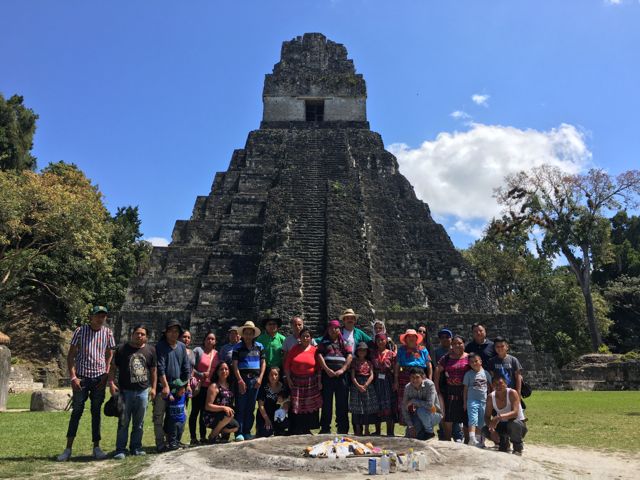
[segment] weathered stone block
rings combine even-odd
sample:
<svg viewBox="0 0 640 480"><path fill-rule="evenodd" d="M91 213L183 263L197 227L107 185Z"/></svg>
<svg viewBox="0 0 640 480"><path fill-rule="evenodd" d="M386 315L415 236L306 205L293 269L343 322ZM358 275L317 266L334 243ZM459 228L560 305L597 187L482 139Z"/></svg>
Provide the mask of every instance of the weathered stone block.
<svg viewBox="0 0 640 480"><path fill-rule="evenodd" d="M71 397L71 391L67 390L54 390L42 389L44 390L34 391L31 396L30 409L32 411L61 411L65 410Z"/></svg>
<svg viewBox="0 0 640 480"><path fill-rule="evenodd" d="M9 387L9 379L11 371L11 353L8 347L4 345L0 345L0 411L6 410Z"/></svg>

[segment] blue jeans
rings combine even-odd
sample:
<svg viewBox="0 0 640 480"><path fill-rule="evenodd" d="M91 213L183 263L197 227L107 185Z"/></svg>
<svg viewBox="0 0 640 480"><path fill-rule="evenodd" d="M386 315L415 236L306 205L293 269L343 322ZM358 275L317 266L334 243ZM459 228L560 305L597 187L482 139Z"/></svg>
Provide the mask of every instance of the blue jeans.
<svg viewBox="0 0 640 480"><path fill-rule="evenodd" d="M434 427L440 423L442 417L440 413L433 413L425 407L420 407L411 415L412 423L414 424L417 434L422 430L428 433L433 433Z"/></svg>
<svg viewBox="0 0 640 480"><path fill-rule="evenodd" d="M68 427L67 438L75 438L78 430L79 422L84 410L84 406L89 397L91 401L92 433L92 441L97 444L101 439L100 431L101 421L101 407L105 397L105 390L104 386L100 386L102 376L94 378L80 378L81 388L79 391L73 391L72 404L72 412Z"/></svg>
<svg viewBox="0 0 640 480"><path fill-rule="evenodd" d="M132 427L129 445L132 454L142 449L142 442L144 419L148 403L149 389L139 391L135 390L121 390L120 393L124 402L124 409L123 413L119 419L117 432L116 447L116 453L125 453L127 442L130 421L133 424Z"/></svg>
<svg viewBox="0 0 640 480"><path fill-rule="evenodd" d="M166 444L169 449L177 449L180 445L186 421L186 417L184 422L175 420L167 413L165 420L164 427L167 438L167 444Z"/></svg>
<svg viewBox="0 0 640 480"><path fill-rule="evenodd" d="M246 386L246 390L244 394L239 394L236 404L236 412L235 417L239 425L238 434L246 435L250 434L255 418L254 414L256 405L258 390L255 385L256 383L257 377L247 378L249 377L242 376Z"/></svg>

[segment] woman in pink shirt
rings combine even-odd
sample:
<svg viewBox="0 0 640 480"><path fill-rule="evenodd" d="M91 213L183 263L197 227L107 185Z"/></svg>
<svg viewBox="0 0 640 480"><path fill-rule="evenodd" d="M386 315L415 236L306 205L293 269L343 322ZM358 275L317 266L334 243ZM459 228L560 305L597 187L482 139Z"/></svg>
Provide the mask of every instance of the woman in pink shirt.
<svg viewBox="0 0 640 480"><path fill-rule="evenodd" d="M192 377L191 381L192 389L197 390L196 386L199 385L198 395L194 394L191 412L189 418L189 428L191 439L191 445L195 445L206 442L206 428L203 416L207 393L214 372L219 361L218 353L215 348L216 344L216 335L212 332L208 332L205 337L204 342L204 346L195 348L193 352L195 357L195 365L192 373ZM196 424L199 424L200 443L197 438Z"/></svg>

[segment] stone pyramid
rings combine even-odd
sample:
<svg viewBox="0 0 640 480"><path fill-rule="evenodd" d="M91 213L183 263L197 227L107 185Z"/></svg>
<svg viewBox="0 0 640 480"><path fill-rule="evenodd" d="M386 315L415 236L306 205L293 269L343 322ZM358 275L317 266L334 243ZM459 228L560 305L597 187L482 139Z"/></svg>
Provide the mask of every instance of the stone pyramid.
<svg viewBox="0 0 640 480"><path fill-rule="evenodd" d="M319 334L328 318L335 318L344 308L353 307L365 321L384 311L495 313L495 302L485 285L479 280L454 247L443 227L432 220L428 205L417 199L412 186L398 170L397 159L385 149L381 136L370 130L366 114L366 86L362 75L357 74L344 46L333 42L316 32L283 43L280 62L266 75L263 94L263 118L259 129L250 132L244 148L234 151L228 170L216 174L210 194L196 199L191 219L176 222L169 247L155 247L148 271L132 282L120 316L119 330L139 321L148 324L154 333L170 318L179 318L198 339L209 328L221 331L225 326L254 319L265 311L289 319L293 314L303 314L307 324Z"/></svg>

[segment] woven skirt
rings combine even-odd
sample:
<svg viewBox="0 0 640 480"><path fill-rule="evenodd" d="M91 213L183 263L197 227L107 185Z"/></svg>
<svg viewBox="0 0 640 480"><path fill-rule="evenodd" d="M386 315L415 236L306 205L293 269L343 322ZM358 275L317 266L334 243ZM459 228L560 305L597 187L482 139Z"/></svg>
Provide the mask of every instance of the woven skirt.
<svg viewBox="0 0 640 480"><path fill-rule="evenodd" d="M352 415L352 422L355 424L365 424L374 423L377 418L377 413L379 409L375 388L371 385L367 388L365 392L360 392L354 384L350 385L349 405L349 409ZM357 375L356 380L362 385L367 381L368 377L361 375Z"/></svg>
<svg viewBox="0 0 640 480"><path fill-rule="evenodd" d="M292 387L290 394L290 407L293 413L297 414L301 414L317 412L322 407L322 397L319 388L317 375L303 376L298 376L291 374Z"/></svg>

